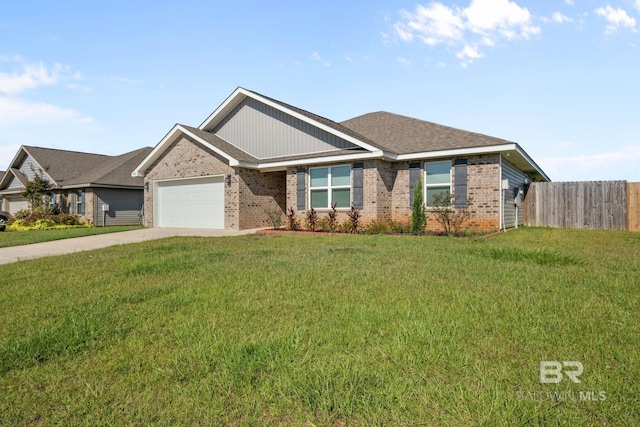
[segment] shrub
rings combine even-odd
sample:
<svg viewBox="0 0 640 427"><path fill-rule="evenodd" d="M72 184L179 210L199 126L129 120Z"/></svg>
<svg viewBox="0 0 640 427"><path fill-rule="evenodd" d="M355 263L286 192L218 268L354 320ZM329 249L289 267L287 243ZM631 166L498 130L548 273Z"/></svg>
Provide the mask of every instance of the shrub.
<svg viewBox="0 0 640 427"><path fill-rule="evenodd" d="M31 212L31 211L27 209L23 209L18 211L17 211L14 216L16 220L23 219L28 216Z"/></svg>
<svg viewBox="0 0 640 427"><path fill-rule="evenodd" d="M318 228L323 232L334 232L335 230L335 225L333 230L329 226L329 222L327 218L320 218L317 223Z"/></svg>
<svg viewBox="0 0 640 427"><path fill-rule="evenodd" d="M454 197L450 192L442 192L433 196L433 207L432 211L436 220L442 227L444 232L447 236L454 235L463 235L466 230L465 224L470 217L470 212L465 208L459 208L457 209L453 207ZM467 200L467 206L471 205L471 201Z"/></svg>
<svg viewBox="0 0 640 427"><path fill-rule="evenodd" d="M265 212L267 216L267 221L273 230L278 229L283 225L283 220L281 211L278 209L271 209L273 210L269 210L265 211Z"/></svg>
<svg viewBox="0 0 640 427"><path fill-rule="evenodd" d="M337 221L337 216L336 203L331 204L331 209L327 214L327 224L330 232L335 232L336 229L338 224Z"/></svg>
<svg viewBox="0 0 640 427"><path fill-rule="evenodd" d="M387 234L389 231L389 227L387 223L385 222L377 221L375 220L371 222L364 228L364 232L367 234Z"/></svg>
<svg viewBox="0 0 640 427"><path fill-rule="evenodd" d="M411 223L407 221L397 221L389 220L388 223L390 232L396 234L407 234L411 232Z"/></svg>
<svg viewBox="0 0 640 427"><path fill-rule="evenodd" d="M295 231L299 228L295 210L294 210L292 206L287 212L287 229L290 230Z"/></svg>
<svg viewBox="0 0 640 427"><path fill-rule="evenodd" d="M307 222L308 228L311 231L316 231L316 225L318 218L317 212L312 206L305 214Z"/></svg>
<svg viewBox="0 0 640 427"><path fill-rule="evenodd" d="M346 220L344 221L338 225L337 230L338 228L340 232L345 233L352 233L353 227L352 229L352 224L350 220Z"/></svg>
<svg viewBox="0 0 640 427"><path fill-rule="evenodd" d="M414 199L413 201L412 212L411 233L416 235L423 234L426 224L425 207L424 209L422 179L420 178L417 183L414 189Z"/></svg>
<svg viewBox="0 0 640 427"><path fill-rule="evenodd" d="M360 222L360 209L352 205L350 210L347 213L351 227L351 233L357 233L359 232Z"/></svg>

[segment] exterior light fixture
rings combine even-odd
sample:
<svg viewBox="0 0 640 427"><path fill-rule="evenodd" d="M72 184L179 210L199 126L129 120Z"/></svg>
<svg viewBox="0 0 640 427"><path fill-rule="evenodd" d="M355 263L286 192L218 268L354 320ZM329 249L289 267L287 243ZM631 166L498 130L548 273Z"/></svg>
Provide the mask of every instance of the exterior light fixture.
<svg viewBox="0 0 640 427"><path fill-rule="evenodd" d="M225 177L225 183L228 185L232 184L231 183L231 174L227 174Z"/></svg>

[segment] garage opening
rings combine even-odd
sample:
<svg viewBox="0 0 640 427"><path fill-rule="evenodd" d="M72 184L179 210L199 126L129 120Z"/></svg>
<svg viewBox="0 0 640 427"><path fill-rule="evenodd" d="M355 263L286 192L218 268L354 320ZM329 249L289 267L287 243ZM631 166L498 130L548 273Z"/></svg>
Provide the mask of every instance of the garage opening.
<svg viewBox="0 0 640 427"><path fill-rule="evenodd" d="M224 176L219 176L157 181L154 185L154 227L203 228L224 229Z"/></svg>

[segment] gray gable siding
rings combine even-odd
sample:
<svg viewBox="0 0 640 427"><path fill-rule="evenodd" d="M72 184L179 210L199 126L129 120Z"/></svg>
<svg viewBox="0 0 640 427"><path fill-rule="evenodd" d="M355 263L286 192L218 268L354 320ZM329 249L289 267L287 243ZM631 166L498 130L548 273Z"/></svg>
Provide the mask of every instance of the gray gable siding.
<svg viewBox="0 0 640 427"><path fill-rule="evenodd" d="M321 152L339 149L357 148L354 144L289 115L279 110L251 98L247 98L242 102L218 125L214 128L213 133L259 159Z"/></svg>
<svg viewBox="0 0 640 427"><path fill-rule="evenodd" d="M38 164L29 154L20 162L19 169L26 177L29 181L33 181L36 175L37 174L48 180L49 180L53 185L54 181L45 170L42 170L42 166L46 168L46 165L40 166Z"/></svg>
<svg viewBox="0 0 640 427"><path fill-rule="evenodd" d="M14 176L15 177L12 177L8 184L6 188L6 190L15 190L20 189L20 190L24 189L24 187L20 181Z"/></svg>
<svg viewBox="0 0 640 427"><path fill-rule="evenodd" d="M502 162L502 174L501 179L508 179L509 183L509 187L505 191L503 203L503 215L504 227L509 228L515 226L515 220L516 210L514 202L514 198L516 197L518 188L522 188L524 191L524 183L527 178L526 174L514 166L503 157ZM524 224L524 209L521 205L518 210L518 225Z"/></svg>

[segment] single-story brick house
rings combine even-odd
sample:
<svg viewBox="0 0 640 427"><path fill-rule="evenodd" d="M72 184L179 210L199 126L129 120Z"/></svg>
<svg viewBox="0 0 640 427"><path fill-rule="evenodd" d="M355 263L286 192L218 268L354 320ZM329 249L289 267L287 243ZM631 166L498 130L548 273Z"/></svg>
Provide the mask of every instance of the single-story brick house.
<svg viewBox="0 0 640 427"><path fill-rule="evenodd" d="M22 194L28 182L34 179L36 174L48 180L53 185L47 199L51 205L57 205L64 212L79 215L96 226L113 225L136 225L141 223L143 202L143 179L130 176L132 171L152 150L151 146L116 156L111 156L29 146L22 146L10 164L9 168L0 178L0 196L2 200L1 210L14 214L18 211L29 207L27 200Z"/></svg>
<svg viewBox="0 0 640 427"><path fill-rule="evenodd" d="M193 227L240 229L264 227L268 225L266 212L275 210L283 213L290 207L301 213L313 207L323 216L335 202L339 210L346 211L353 205L360 208L363 222L392 220L403 221L410 219L414 187L421 177L426 204L436 192L449 191L455 195L455 207L470 209L471 225L481 230L516 226L515 196L531 181L549 181L548 177L517 143L385 112L370 113L339 123L243 88L238 88L198 127L176 124L135 169L132 176L145 178L145 225L149 227ZM525 218L520 214L516 220L521 224Z"/></svg>

